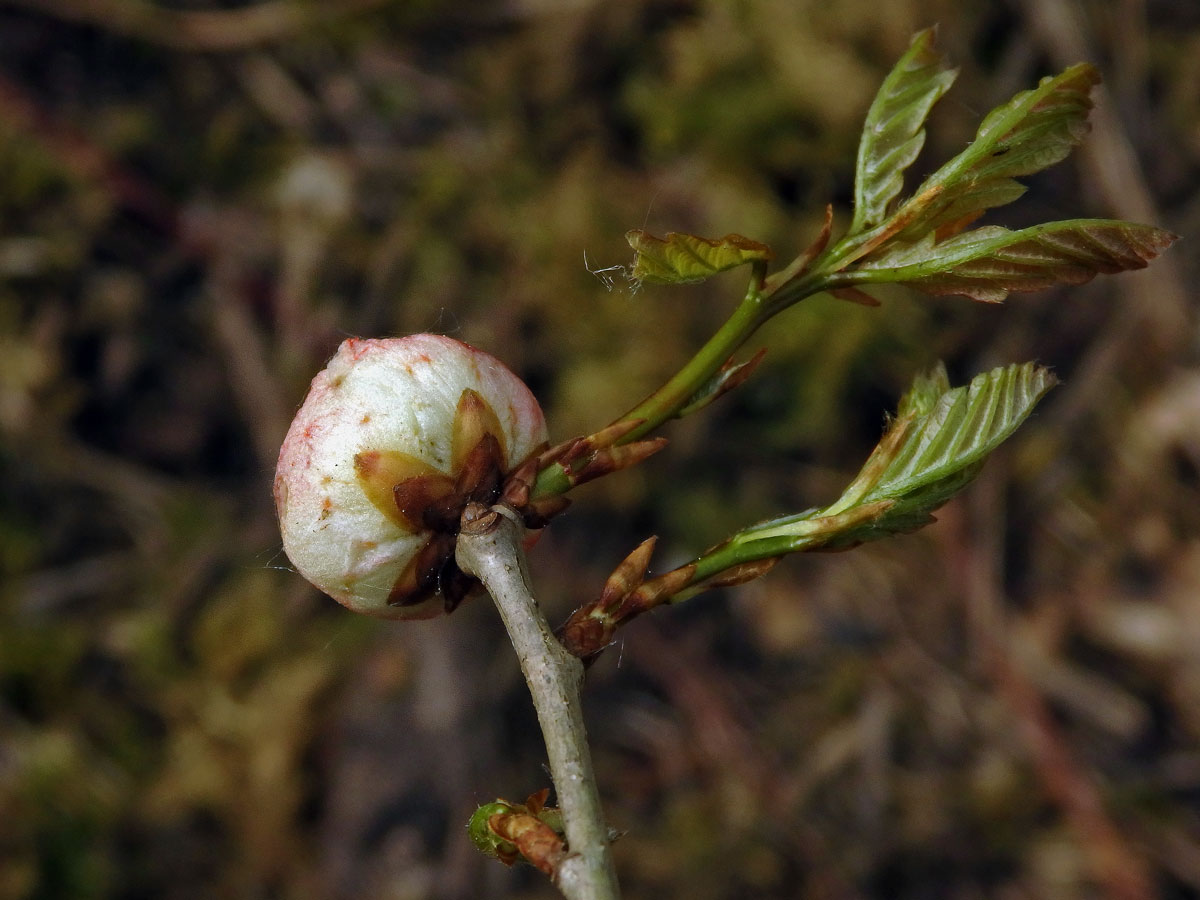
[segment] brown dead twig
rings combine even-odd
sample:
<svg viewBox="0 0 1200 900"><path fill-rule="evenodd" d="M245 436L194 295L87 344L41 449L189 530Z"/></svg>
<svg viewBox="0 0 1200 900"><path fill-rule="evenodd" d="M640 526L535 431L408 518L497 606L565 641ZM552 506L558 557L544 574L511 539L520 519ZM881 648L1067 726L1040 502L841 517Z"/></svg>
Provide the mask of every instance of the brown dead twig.
<svg viewBox="0 0 1200 900"><path fill-rule="evenodd" d="M201 216L190 219L158 188L118 162L101 145L82 132L60 123L18 85L0 76L0 127L32 137L72 178L104 188L114 204L134 214L171 241L183 257L204 262L209 270L213 325L228 360L231 383L263 465L272 466L290 415L285 390L269 366L265 365L267 339L249 314L249 303L240 289L245 261L236 235L225 235L220 227L207 227Z"/></svg>
<svg viewBox="0 0 1200 900"><path fill-rule="evenodd" d="M1011 628L1004 606L1000 567L1004 552L1000 527L1003 505L998 477L985 477L976 487L968 510L952 503L938 516L946 523L948 570L956 577L967 600L973 638L988 675L1016 721L1017 730L1034 773L1052 802L1060 809L1068 826L1076 833L1081 851L1102 896L1110 900L1149 900L1156 895L1146 862L1132 849L1107 811L1097 782L1085 772L1061 727L1055 720L1045 698L1026 671L1009 638Z"/></svg>
<svg viewBox="0 0 1200 900"><path fill-rule="evenodd" d="M68 22L92 26L127 37L181 50L217 52L239 51L286 39L310 27L382 7L391 0L344 0L340 2L298 3L291 0L269 0L243 8L227 10L184 11L164 9L143 0L0 0L0 5L24 8Z"/></svg>
<svg viewBox="0 0 1200 900"><path fill-rule="evenodd" d="M1126 290L1117 311L1086 352L1077 370L1055 402L1060 434L1068 434L1083 416L1101 405L1098 398L1107 396L1124 360L1129 358L1170 360L1187 349L1195 328L1190 326L1190 303L1179 258L1166 255L1145 271L1129 276L1125 283ZM1145 177L1144 167L1126 126L1115 109L1110 92L1101 85L1092 114L1093 131L1080 149L1080 165L1106 211L1124 220L1161 223L1163 217ZM1074 5L1063 0L1023 0L1022 5L1032 36L1062 65L1097 56L1085 23ZM1136 72L1125 78L1145 81L1144 73ZM1147 353L1146 340L1158 353Z"/></svg>
<svg viewBox="0 0 1200 900"><path fill-rule="evenodd" d="M170 201L156 188L116 163L106 151L84 134L64 125L43 109L34 98L15 83L0 75L0 124L7 132L27 134L36 140L69 176L87 183L97 183L103 186L115 200L168 235L177 238L178 216Z"/></svg>
<svg viewBox="0 0 1200 900"><path fill-rule="evenodd" d="M822 861L837 859L838 853L825 836L800 814L804 803L822 776L806 772L794 772L753 733L753 727L740 708L736 689L723 678L722 670L699 642L667 637L662 626L652 620L626 639L624 646L640 668L661 686L684 721L681 742L649 751L653 754L688 755L703 777L715 780L727 812L719 825L731 842L761 827L764 821L780 822L795 852L814 862L807 886L811 896L828 900L847 900L858 895L837 865L825 865Z"/></svg>

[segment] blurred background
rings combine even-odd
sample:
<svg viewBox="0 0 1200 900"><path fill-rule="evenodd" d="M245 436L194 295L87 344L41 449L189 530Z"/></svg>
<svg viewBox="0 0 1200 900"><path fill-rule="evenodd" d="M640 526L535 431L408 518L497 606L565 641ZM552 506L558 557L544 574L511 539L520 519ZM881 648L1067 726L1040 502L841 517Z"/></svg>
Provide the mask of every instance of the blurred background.
<svg viewBox="0 0 1200 900"><path fill-rule="evenodd" d="M1079 59L1095 61L1107 78L1087 145L990 221L1013 225L1080 216L1122 217L1166 226L1185 238L1147 271L984 305L886 290L877 310L814 297L773 323L749 346L771 348L754 380L703 415L669 426L670 449L634 471L585 488L532 552L536 587L553 623L597 592L607 572L646 535L661 535L657 569L679 562L749 522L831 501L866 456L911 377L944 358L956 383L997 364L1037 358L1064 380L973 487L924 532L842 554L789 559L764 580L640 619L591 672L584 701L627 898L1179 898L1200 896L1200 382L1194 239L1200 228L1200 5L1193 0L745 0L328 0L0 0L0 898L553 898L542 876L478 857L463 832L475 804L548 786L535 718L493 608L479 599L439 621L395 625L356 617L306 585L282 554L269 491L278 445L310 379L345 336L442 331L503 357L541 397L554 440L589 431L624 411L683 362L741 296L741 272L692 288L630 290L589 272L630 262L625 229L749 235L789 258L814 237L827 201L846 225L859 126L876 87L915 30L940 22L940 44L962 75L933 115L922 175L964 146L987 109Z"/></svg>

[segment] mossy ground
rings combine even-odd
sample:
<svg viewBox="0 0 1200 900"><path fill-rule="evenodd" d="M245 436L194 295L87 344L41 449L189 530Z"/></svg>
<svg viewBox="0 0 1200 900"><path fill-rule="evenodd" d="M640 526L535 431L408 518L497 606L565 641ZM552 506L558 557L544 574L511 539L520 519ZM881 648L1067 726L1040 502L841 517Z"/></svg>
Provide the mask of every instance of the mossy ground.
<svg viewBox="0 0 1200 900"><path fill-rule="evenodd" d="M288 26L257 42L226 4L0 0L0 797L0 898L510 898L554 896L540 876L479 858L464 833L472 809L498 795L518 800L546 784L535 720L493 610L474 601L441 622L394 625L356 618L308 587L282 557L269 491L275 452L309 379L345 335L440 330L502 356L540 395L555 439L593 429L629 407L679 365L741 295L741 273L689 288L609 289L591 270L629 262L624 230L744 233L789 257L813 238L829 200L845 225L858 128L875 87L916 30L938 20L941 45L963 74L934 115L922 173L958 150L988 108L1085 54L1105 72L1110 103L1081 153L1037 179L1005 224L1087 215L1151 220L1185 238L1147 271L989 306L887 291L874 311L816 297L763 330L770 355L752 382L702 415L665 429L673 446L635 471L585 488L532 553L538 592L560 622L646 534L659 533L663 568L757 519L830 501L866 455L911 376L945 358L955 382L1004 362L1036 358L1065 380L969 492L922 533L847 553L788 560L763 581L640 620L591 673L586 705L627 898L1200 897L1200 380L1192 236L1200 233L1200 14L1191 0L979 3L843 0L363 3L357 13ZM1079 34L1046 20L1066 8L1084 14Z"/></svg>

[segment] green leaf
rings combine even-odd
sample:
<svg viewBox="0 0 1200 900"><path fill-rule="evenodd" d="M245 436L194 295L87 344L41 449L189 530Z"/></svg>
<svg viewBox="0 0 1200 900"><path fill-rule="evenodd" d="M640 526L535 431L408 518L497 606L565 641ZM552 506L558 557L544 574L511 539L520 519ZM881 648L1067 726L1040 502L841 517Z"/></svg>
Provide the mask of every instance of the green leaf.
<svg viewBox="0 0 1200 900"><path fill-rule="evenodd" d="M966 220L987 209L1013 202L1025 189L1013 179L1038 172L1064 159L1090 130L1086 120L1091 108L1090 91L1101 79L1096 69L1088 64L1076 64L1055 77L1044 78L1037 88L1022 92L986 115L971 145L928 178L898 211L895 220L904 235L915 235Z"/></svg>
<svg viewBox="0 0 1200 900"><path fill-rule="evenodd" d="M919 528L932 520L932 512L969 484L978 473L988 455L1015 431L1057 380L1049 370L1028 363L995 369L975 377L968 386L952 389L941 364L926 376L918 377L899 405L898 414L861 470L836 503L756 524L739 532L691 562L637 587L634 592L648 590L652 602L636 607L639 612L656 604L681 602L712 587L744 582L769 570L767 562L794 552L822 549L839 549ZM634 568L640 573L647 562L642 558Z"/></svg>
<svg viewBox="0 0 1200 900"><path fill-rule="evenodd" d="M935 29L928 29L915 35L908 50L895 65L881 86L868 112L858 151L855 190L855 212L848 234L854 234L880 224L886 217L889 206L902 189L904 172L916 159L925 142L924 124L932 107L949 88L957 76L957 71L946 68L941 57L934 48Z"/></svg>
<svg viewBox="0 0 1200 900"><path fill-rule="evenodd" d="M832 506L762 523L737 534L731 542L742 547L737 562L746 562L747 552L761 547L761 555L777 555L783 545L788 551L847 546L920 527L930 521L931 513L974 479L986 457L1011 435L1057 380L1049 370L1027 363L994 369L975 377L968 386L951 389L943 366L917 379L900 404L898 414L855 479Z"/></svg>
<svg viewBox="0 0 1200 900"><path fill-rule="evenodd" d="M858 268L834 277L835 283L843 278L855 284L902 283L931 294L961 294L981 301L1000 302L1011 292L1028 292L1060 284L1079 284L1099 274L1143 268L1177 237L1159 228L1120 221L1083 219L1050 223L1016 231L995 227L983 227L935 244L933 232L916 242L888 244L883 253L866 259Z"/></svg>
<svg viewBox="0 0 1200 900"><path fill-rule="evenodd" d="M916 381L901 403L897 416L859 474L835 504L821 513L825 515L838 514L859 506L891 501L892 505L867 527L841 539L865 540L920 527L930 521L932 512L973 480L987 456L1015 431L1057 380L1051 372L1030 362L999 368L976 376L967 386L951 389L942 366Z"/></svg>
<svg viewBox="0 0 1200 900"><path fill-rule="evenodd" d="M717 240L683 233L669 233L664 239L636 229L626 233L626 238L636 254L632 275L636 281L666 284L680 284L702 281L718 273L749 263L762 263L772 259L772 251L765 245L736 234L730 234Z"/></svg>

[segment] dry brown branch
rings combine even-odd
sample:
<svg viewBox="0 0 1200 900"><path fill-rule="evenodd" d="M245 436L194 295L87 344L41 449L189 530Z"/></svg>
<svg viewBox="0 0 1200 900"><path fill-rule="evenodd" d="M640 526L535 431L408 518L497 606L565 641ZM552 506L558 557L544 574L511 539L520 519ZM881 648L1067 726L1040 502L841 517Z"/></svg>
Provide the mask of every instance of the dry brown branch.
<svg viewBox="0 0 1200 900"><path fill-rule="evenodd" d="M210 284L212 319L218 345L226 361L229 379L240 411L253 440L261 464L266 468L273 466L278 454L278 447L287 431L289 410L279 378L270 365L266 344L261 331L251 318L241 295L229 281L229 275L222 271L232 264L217 262Z"/></svg>
<svg viewBox="0 0 1200 900"><path fill-rule="evenodd" d="M214 329L226 356L233 388L264 467L273 466L279 441L286 430L289 409L278 377L268 362L267 341L248 313L239 285L239 249L245 243L228 236L228 227L198 227L197 223L185 223L179 209L164 194L113 159L104 148L87 136L56 121L16 85L0 76L0 123L34 137L71 176L107 189L113 201L144 219L173 241L182 254L211 263Z"/></svg>
<svg viewBox="0 0 1200 900"><path fill-rule="evenodd" d="M166 197L156 188L121 166L101 147L87 136L55 120L26 92L15 83L0 75L0 126L6 130L30 135L72 176L86 182L99 184L105 187L114 199L167 234L175 236L177 227L176 211Z"/></svg>
<svg viewBox="0 0 1200 900"><path fill-rule="evenodd" d="M996 476L981 480L967 516L958 517L952 507L943 518L954 520L961 539L954 550L972 615L973 635L996 689L1016 720L1016 728L1028 755L1033 771L1074 832L1094 878L1107 900L1150 900L1155 894L1145 863L1129 846L1106 810L1098 786L1084 770L1044 698L1024 668L1010 641L1002 593L1000 563L1004 555L1000 528L1002 499Z"/></svg>
<svg viewBox="0 0 1200 900"><path fill-rule="evenodd" d="M342 0L338 3L298 3L291 0L270 0L240 9L223 10L181 11L164 9L143 0L0 0L0 4L25 8L72 23L90 25L124 36L181 50L200 51L236 51L286 39L312 26L381 7L390 0Z"/></svg>
<svg viewBox="0 0 1200 900"><path fill-rule="evenodd" d="M1186 346L1193 329L1189 327L1189 299L1178 257L1167 254L1148 270L1123 279L1123 303L1091 347L1057 401L1056 418L1065 433L1088 411L1100 406L1100 400L1109 392L1123 360L1131 354L1145 360L1147 338L1156 352L1151 358L1167 359ZM1110 92L1102 85L1096 92L1096 103L1091 116L1093 132L1080 148L1080 164L1090 190L1094 190L1106 214L1133 221L1158 223L1164 220L1145 177L1144 169L1127 129L1114 108ZM1096 56L1077 7L1065 0L1023 0L1024 14L1033 35L1062 66Z"/></svg>

